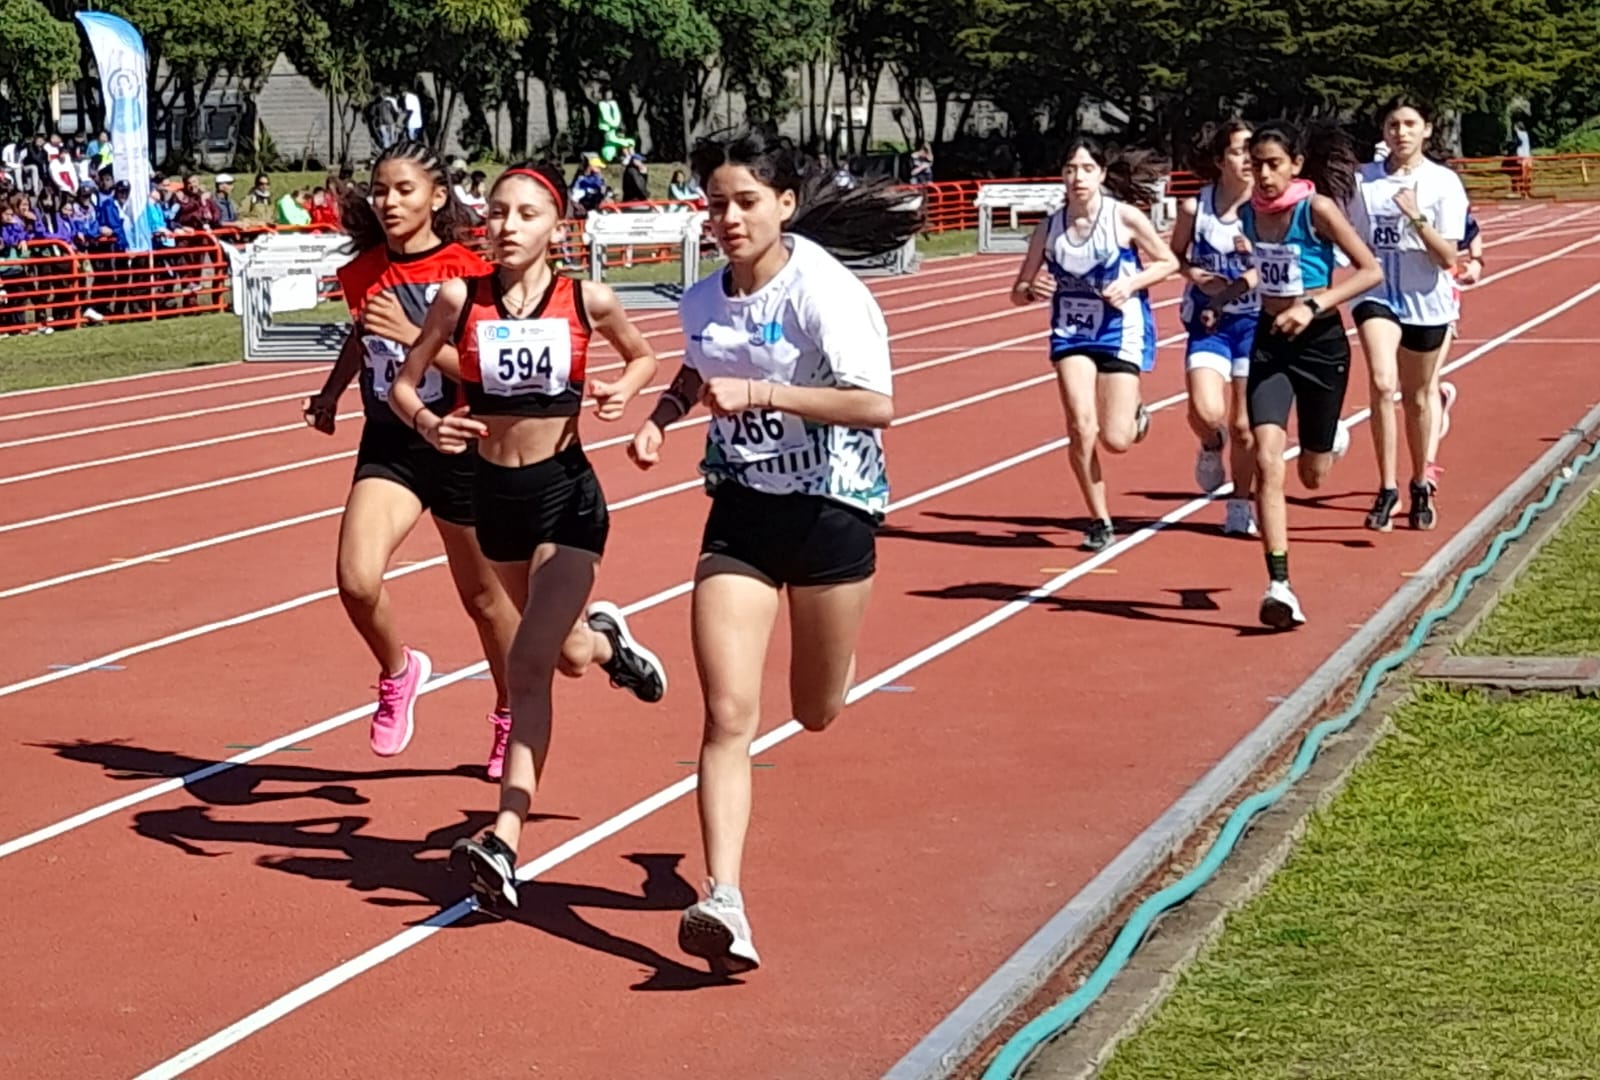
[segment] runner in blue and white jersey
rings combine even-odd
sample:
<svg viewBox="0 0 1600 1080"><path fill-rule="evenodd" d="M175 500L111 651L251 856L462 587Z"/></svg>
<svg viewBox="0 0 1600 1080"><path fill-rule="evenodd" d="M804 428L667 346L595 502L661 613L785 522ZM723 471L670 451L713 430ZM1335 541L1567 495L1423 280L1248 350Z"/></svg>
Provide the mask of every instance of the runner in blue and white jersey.
<svg viewBox="0 0 1600 1080"><path fill-rule="evenodd" d="M1256 535L1252 496L1255 468L1253 442L1245 403L1251 351L1261 301L1254 289L1226 302L1213 304L1230 284L1249 272L1249 256L1240 231L1240 209L1249 200L1253 187L1249 142L1252 129L1248 123L1235 119L1215 128L1205 139L1194 168L1209 183L1195 196L1180 203L1171 241L1187 284L1180 313L1187 332L1186 379L1189 396L1188 422L1201 442L1195 468L1196 484L1207 493L1218 491L1228 480L1222 456L1226 444L1234 488L1227 504L1224 532L1231 535Z"/></svg>
<svg viewBox="0 0 1600 1080"><path fill-rule="evenodd" d="M1145 437L1150 420L1140 395L1140 375L1155 367L1156 335L1147 290L1178 269L1178 260L1140 206L1155 202L1157 169L1146 158L1113 158L1093 139L1081 136L1069 145L1063 171L1066 188L1065 204L1038 224L1013 287L1012 302L1022 305L1043 297L1034 280L1045 266L1052 276L1050 361L1054 363L1071 439L1068 456L1091 517L1082 547L1093 552L1108 547L1115 537L1098 450L1120 454Z"/></svg>

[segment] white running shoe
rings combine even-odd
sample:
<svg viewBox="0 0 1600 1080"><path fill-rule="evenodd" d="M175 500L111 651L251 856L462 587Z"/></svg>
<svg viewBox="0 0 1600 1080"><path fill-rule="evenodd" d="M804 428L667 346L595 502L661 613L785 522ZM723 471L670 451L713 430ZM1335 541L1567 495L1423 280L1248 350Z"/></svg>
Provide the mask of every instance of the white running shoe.
<svg viewBox="0 0 1600 1080"><path fill-rule="evenodd" d="M1220 440L1217 449L1212 449L1202 444L1198 452L1194 472L1195 481L1199 489L1207 494L1213 494L1226 483L1226 474L1222 454L1222 447L1226 445L1225 440Z"/></svg>
<svg viewBox="0 0 1600 1080"><path fill-rule="evenodd" d="M752 939L739 888L707 880L707 898L686 909L680 919L679 946L685 953L708 960L714 973L732 975L759 968L760 961Z"/></svg>
<svg viewBox="0 0 1600 1080"><path fill-rule="evenodd" d="M1276 629L1289 629L1307 622L1297 599L1287 582L1271 581L1261 602L1259 613L1260 620L1263 624Z"/></svg>
<svg viewBox="0 0 1600 1080"><path fill-rule="evenodd" d="M1150 429L1151 415L1145 404L1141 401L1137 406L1136 415L1136 435L1134 440L1136 444L1144 441Z"/></svg>
<svg viewBox="0 0 1600 1080"><path fill-rule="evenodd" d="M1442 439L1450 432L1450 414L1458 394L1457 387L1452 382L1442 381L1440 385L1442 406L1440 428L1440 438Z"/></svg>
<svg viewBox="0 0 1600 1080"><path fill-rule="evenodd" d="M1236 497L1228 499L1224 527L1224 535L1241 535L1254 537L1259 535L1252 500L1245 498Z"/></svg>

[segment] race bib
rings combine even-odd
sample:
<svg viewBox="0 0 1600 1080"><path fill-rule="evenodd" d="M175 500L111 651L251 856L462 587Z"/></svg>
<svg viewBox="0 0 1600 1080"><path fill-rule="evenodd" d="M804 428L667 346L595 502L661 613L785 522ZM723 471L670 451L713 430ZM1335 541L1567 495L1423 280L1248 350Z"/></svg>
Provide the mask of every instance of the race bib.
<svg viewBox="0 0 1600 1080"><path fill-rule="evenodd" d="M1296 297L1304 293L1300 245L1286 245L1259 241L1255 246L1255 263L1258 274L1258 289L1261 294L1276 297Z"/></svg>
<svg viewBox="0 0 1600 1080"><path fill-rule="evenodd" d="M1372 243L1375 250L1382 251L1391 251L1400 249L1403 237L1403 229L1400 216L1395 215L1377 215L1372 218Z"/></svg>
<svg viewBox="0 0 1600 1080"><path fill-rule="evenodd" d="M380 401L387 401L396 375L403 365L406 355L404 347L390 339L375 335L366 335L363 339L366 363L371 373L374 396ZM432 402L442 399L445 394L441 372L430 365L418 389L423 402Z"/></svg>
<svg viewBox="0 0 1600 1080"><path fill-rule="evenodd" d="M1092 338L1098 336L1106 304L1098 298L1080 297L1066 295L1057 297L1054 329L1060 335L1074 338L1083 337Z"/></svg>
<svg viewBox="0 0 1600 1080"><path fill-rule="evenodd" d="M498 396L514 396L527 393L555 395L567 390L570 381L572 360L571 334L566 318L499 320L478 323L476 330L481 382L486 393Z"/></svg>
<svg viewBox="0 0 1600 1080"><path fill-rule="evenodd" d="M803 420L797 416L776 410L751 408L738 413L714 418L718 442L729 460L748 463L761 461L808 448L809 441Z"/></svg>

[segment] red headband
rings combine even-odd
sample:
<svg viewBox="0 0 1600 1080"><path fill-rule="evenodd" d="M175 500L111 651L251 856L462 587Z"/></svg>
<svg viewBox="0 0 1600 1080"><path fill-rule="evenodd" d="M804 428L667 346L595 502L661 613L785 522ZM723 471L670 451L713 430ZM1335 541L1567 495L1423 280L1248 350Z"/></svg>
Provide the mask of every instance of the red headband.
<svg viewBox="0 0 1600 1080"><path fill-rule="evenodd" d="M558 213L564 209L565 193L559 190L549 178L541 173L530 169L522 168L512 168L501 174L501 178L509 176L523 176L531 178L539 182L552 196L558 209Z"/></svg>

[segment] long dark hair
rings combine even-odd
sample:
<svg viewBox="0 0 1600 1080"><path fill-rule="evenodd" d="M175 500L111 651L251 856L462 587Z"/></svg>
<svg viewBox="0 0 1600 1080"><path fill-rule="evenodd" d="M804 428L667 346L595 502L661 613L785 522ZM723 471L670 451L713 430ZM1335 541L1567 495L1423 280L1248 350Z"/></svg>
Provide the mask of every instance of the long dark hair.
<svg viewBox="0 0 1600 1080"><path fill-rule="evenodd" d="M1219 163L1226 155L1235 135L1241 132L1251 133L1254 126L1241 118L1236 117L1222 122L1208 122L1204 124L1187 149L1184 160L1187 168L1208 183L1217 183L1221 174Z"/></svg>
<svg viewBox="0 0 1600 1080"><path fill-rule="evenodd" d="M690 153L689 165L703 189L716 169L726 164L745 167L758 182L778 192L794 191L798 207L783 229L808 238L840 258L877 256L896 250L921 230L926 215L921 199L888 176L858 181L851 187L842 187L820 168L812 168L790 139L753 130L727 140L701 139Z"/></svg>
<svg viewBox="0 0 1600 1080"><path fill-rule="evenodd" d="M1145 207L1153 205L1161 195L1160 180L1166 174L1165 164L1158 154L1147 150L1111 150L1092 136L1080 135L1070 141L1061 157L1062 167L1082 148L1104 171L1103 187L1119 200L1134 205Z"/></svg>
<svg viewBox="0 0 1600 1080"><path fill-rule="evenodd" d="M446 193L446 202L433 214L432 229L442 242L451 243L472 224L472 213L456 198L443 162L431 149L421 142L404 140L391 145L380 154L373 164L373 177L385 162L398 160L412 162L426 173L434 184ZM358 254L387 243L387 235L368 198L368 193L352 185L340 199L341 224L350 237L348 249Z"/></svg>
<svg viewBox="0 0 1600 1080"><path fill-rule="evenodd" d="M1250 141L1251 149L1268 142L1274 142L1283 147L1290 156L1303 158L1301 177L1310 181L1319 193L1329 197L1342 206L1347 204L1355 192L1355 178L1359 165L1353 140L1340 126L1327 122L1316 122L1302 130L1287 124L1272 124L1256 130Z"/></svg>

